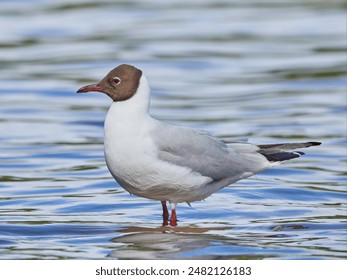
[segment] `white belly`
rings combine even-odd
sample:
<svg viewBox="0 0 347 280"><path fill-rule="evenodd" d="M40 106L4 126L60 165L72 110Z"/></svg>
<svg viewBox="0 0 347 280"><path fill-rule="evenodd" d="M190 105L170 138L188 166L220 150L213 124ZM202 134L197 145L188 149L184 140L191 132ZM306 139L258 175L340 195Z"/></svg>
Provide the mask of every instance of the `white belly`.
<svg viewBox="0 0 347 280"><path fill-rule="evenodd" d="M106 161L108 168L113 176L122 187L130 193L138 196L161 201L165 200L178 203L181 202L189 202L204 199L216 190L212 189L207 186L211 179L191 171L191 169L174 165L159 159L153 142L150 136L150 132L156 121L148 116L144 117L141 123L117 119L111 106L105 122L105 140L104 144ZM137 124L135 128L134 123Z"/></svg>

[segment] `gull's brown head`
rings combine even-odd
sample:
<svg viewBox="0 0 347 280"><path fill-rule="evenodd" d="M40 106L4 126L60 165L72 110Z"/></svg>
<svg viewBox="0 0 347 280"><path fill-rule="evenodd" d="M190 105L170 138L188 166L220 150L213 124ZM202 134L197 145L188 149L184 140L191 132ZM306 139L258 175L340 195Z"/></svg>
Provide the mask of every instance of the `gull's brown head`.
<svg viewBox="0 0 347 280"><path fill-rule="evenodd" d="M83 93L92 91L105 93L107 95L114 101L123 101L128 99L132 97L136 92L138 88L141 76L142 76L142 71L133 66L125 64L122 64L110 71L99 83L95 84L88 85L80 88L76 93Z"/></svg>

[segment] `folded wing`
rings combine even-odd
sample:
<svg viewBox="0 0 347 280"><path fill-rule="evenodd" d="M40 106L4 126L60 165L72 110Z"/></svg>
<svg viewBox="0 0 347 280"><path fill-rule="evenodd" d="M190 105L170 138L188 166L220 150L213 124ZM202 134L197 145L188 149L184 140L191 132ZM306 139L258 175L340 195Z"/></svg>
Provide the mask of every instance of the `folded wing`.
<svg viewBox="0 0 347 280"><path fill-rule="evenodd" d="M231 178L237 180L241 178L247 177L259 172L269 167L270 163L263 155L259 153L259 147L255 145L246 143L238 143L234 145L224 143L216 138L203 131L182 127L163 124L161 127L154 131L156 144L159 151L158 156L160 159L173 164L189 168L193 171L210 178L215 181Z"/></svg>

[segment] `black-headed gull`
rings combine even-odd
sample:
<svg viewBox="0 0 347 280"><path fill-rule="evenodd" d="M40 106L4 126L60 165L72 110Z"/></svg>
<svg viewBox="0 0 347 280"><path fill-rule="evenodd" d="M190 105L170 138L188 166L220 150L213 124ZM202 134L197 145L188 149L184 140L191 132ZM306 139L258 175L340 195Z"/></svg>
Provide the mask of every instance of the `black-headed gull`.
<svg viewBox="0 0 347 280"><path fill-rule="evenodd" d="M161 201L163 210L163 225L177 226L176 204L184 202L188 203L204 199L221 189L239 180L249 177L266 169L279 162L299 157L303 152L289 152L294 149L320 145L320 142L292 143L261 145L235 142L227 143L220 140L203 131L167 124L159 121L150 116L149 112L150 88L147 80L142 71L130 65L123 64L113 69L98 83L82 87L76 92L81 93L93 91L106 93L113 101L106 117L104 128L105 132L104 147L106 163L110 172L117 182L129 193L146 198ZM166 204L167 200L171 206L171 216L170 220Z"/></svg>

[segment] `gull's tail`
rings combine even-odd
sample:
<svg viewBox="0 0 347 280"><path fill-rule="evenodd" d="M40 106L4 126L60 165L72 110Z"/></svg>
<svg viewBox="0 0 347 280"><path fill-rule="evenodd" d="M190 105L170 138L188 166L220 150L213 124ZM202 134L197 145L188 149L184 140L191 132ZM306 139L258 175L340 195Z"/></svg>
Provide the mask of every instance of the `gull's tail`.
<svg viewBox="0 0 347 280"><path fill-rule="evenodd" d="M258 152L264 156L271 162L279 162L299 157L305 153L298 151L289 152L291 151L300 148L305 148L313 146L317 146L321 144L320 142L308 142L304 143L285 143L279 144L257 145L260 149Z"/></svg>

